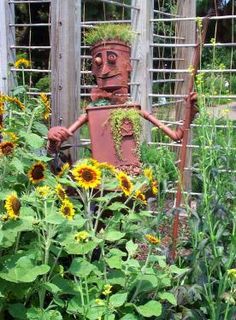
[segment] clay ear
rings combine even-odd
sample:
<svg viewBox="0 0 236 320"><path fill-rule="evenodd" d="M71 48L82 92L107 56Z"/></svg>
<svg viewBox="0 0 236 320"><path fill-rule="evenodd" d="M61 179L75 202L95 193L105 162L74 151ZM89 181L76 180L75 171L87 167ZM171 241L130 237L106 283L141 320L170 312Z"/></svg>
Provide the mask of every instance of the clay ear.
<svg viewBox="0 0 236 320"><path fill-rule="evenodd" d="M127 67L126 67L128 72L131 72L132 71L132 67L130 61L127 65Z"/></svg>

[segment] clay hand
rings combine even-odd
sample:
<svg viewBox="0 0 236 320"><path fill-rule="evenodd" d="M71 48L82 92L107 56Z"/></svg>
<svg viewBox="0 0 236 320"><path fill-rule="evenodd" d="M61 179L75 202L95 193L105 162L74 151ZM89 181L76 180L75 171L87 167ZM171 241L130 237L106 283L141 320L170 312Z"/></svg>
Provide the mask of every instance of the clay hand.
<svg viewBox="0 0 236 320"><path fill-rule="evenodd" d="M69 137L73 135L68 129L64 127L56 126L57 127L52 127L48 132L48 139L52 141L55 141L61 143L64 141L66 141Z"/></svg>
<svg viewBox="0 0 236 320"><path fill-rule="evenodd" d="M191 92L187 98L186 97L186 101L189 97L191 105L191 121L193 120L195 116L198 112L197 101L197 93L195 92Z"/></svg>

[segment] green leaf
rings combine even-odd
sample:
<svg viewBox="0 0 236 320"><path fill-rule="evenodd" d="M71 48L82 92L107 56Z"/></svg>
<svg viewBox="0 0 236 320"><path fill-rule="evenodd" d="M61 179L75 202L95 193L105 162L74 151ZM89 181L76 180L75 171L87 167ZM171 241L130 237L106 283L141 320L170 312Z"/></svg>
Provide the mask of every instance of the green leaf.
<svg viewBox="0 0 236 320"><path fill-rule="evenodd" d="M95 266L82 258L74 258L70 267L69 270L70 273L76 276L84 278L85 277L89 276L89 274L93 271L97 269Z"/></svg>
<svg viewBox="0 0 236 320"><path fill-rule="evenodd" d="M8 308L9 312L14 319L20 319L25 320L26 318L26 312L27 310L23 304L19 303L14 303L16 304L11 304Z"/></svg>
<svg viewBox="0 0 236 320"><path fill-rule="evenodd" d="M125 236L125 233L120 232L115 230L108 230L104 235L104 239L111 242L119 240Z"/></svg>
<svg viewBox="0 0 236 320"><path fill-rule="evenodd" d="M128 313L130 314L126 314L125 316L120 319L121 320L138 320L138 319L135 315Z"/></svg>
<svg viewBox="0 0 236 320"><path fill-rule="evenodd" d="M51 310L47 311L42 309L36 308L32 307L34 308L30 308L27 313L27 319L30 320L63 320L63 319L59 311L53 310Z"/></svg>
<svg viewBox="0 0 236 320"><path fill-rule="evenodd" d="M160 302L152 300L152 301L147 302L145 305L137 306L135 306L136 309L138 313L145 317L150 317L155 316L157 317L161 315L162 311L162 306Z"/></svg>
<svg viewBox="0 0 236 320"><path fill-rule="evenodd" d="M23 162L21 161L17 158L12 158L14 159L10 162L10 166L12 166L16 169L14 171L16 170L17 173L23 173L24 175L24 169Z"/></svg>
<svg viewBox="0 0 236 320"><path fill-rule="evenodd" d="M68 239L65 239L67 240L63 242L62 245L67 253L70 254L76 254L81 255L86 254L92 251L96 248L97 244L97 243L93 241L89 241L84 243L80 243L73 241L75 242L68 242Z"/></svg>
<svg viewBox="0 0 236 320"><path fill-rule="evenodd" d="M65 218L60 214L56 212L50 214L48 214L46 218L43 220L46 222L54 225L58 225L64 223L65 223Z"/></svg>
<svg viewBox="0 0 236 320"><path fill-rule="evenodd" d="M122 306L125 302L127 298L128 293L118 293L116 294L115 294L111 296L109 302L110 300L111 305L116 308L117 307L118 307Z"/></svg>
<svg viewBox="0 0 236 320"><path fill-rule="evenodd" d="M34 149L39 149L43 147L44 143L44 139L38 135L33 133L25 133L21 132L21 137L22 135L25 139L26 143L32 147Z"/></svg>
<svg viewBox="0 0 236 320"><path fill-rule="evenodd" d="M166 257L164 256L156 256L156 258L160 267L163 268L167 267L166 266Z"/></svg>
<svg viewBox="0 0 236 320"><path fill-rule="evenodd" d="M89 309L87 314L86 315L89 320L95 320L99 319L100 316L101 318L104 313L106 309L106 307L104 306L91 306Z"/></svg>
<svg viewBox="0 0 236 320"><path fill-rule="evenodd" d="M107 208L112 211L116 211L122 209L127 209L128 207L121 202L115 202L113 203L109 206Z"/></svg>
<svg viewBox="0 0 236 320"><path fill-rule="evenodd" d="M113 255L115 256L108 257L110 258L105 258L105 260L109 266L110 268L121 269L122 269L122 260L121 256Z"/></svg>
<svg viewBox="0 0 236 320"><path fill-rule="evenodd" d="M33 264L32 260L27 256L20 257L16 256L11 256L13 257L8 257L6 258L4 264L3 262L3 267L0 271L0 278L11 282L18 283L24 282L29 283L27 282L32 282L40 275L47 273L50 269L51 268L47 265L43 264L39 266Z"/></svg>
<svg viewBox="0 0 236 320"><path fill-rule="evenodd" d="M59 288L59 287L52 283L48 282L44 283L43 285L46 289L47 290L52 293L55 294L56 294L62 290Z"/></svg>
<svg viewBox="0 0 236 320"><path fill-rule="evenodd" d="M36 130L40 135L45 136L47 135L48 131L47 125L46 127L44 124L37 122L36 121L33 125L33 128L36 129Z"/></svg>
<svg viewBox="0 0 236 320"><path fill-rule="evenodd" d="M179 268L175 265L171 265L169 269L171 273L173 273L178 275L182 275L188 272L189 270L189 268L182 268L184 269Z"/></svg>
<svg viewBox="0 0 236 320"><path fill-rule="evenodd" d="M129 240L126 244L126 249L131 257L132 256L136 253L136 252L138 248L138 245L136 244L131 240Z"/></svg>
<svg viewBox="0 0 236 320"><path fill-rule="evenodd" d="M161 300L166 300L170 303L175 306L177 305L177 301L174 295L175 294L173 294L169 292L162 292L164 293L159 293L159 296Z"/></svg>

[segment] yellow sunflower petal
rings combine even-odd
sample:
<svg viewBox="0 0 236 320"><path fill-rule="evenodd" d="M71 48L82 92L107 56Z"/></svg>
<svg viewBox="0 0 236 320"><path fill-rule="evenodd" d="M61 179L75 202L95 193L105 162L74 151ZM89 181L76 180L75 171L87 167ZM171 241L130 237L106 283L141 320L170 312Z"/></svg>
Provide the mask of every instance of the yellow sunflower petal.
<svg viewBox="0 0 236 320"><path fill-rule="evenodd" d="M101 171L96 167L91 165L85 164L79 164L71 171L75 181L76 181L79 186L86 189L90 188L94 188L98 187L101 182Z"/></svg>

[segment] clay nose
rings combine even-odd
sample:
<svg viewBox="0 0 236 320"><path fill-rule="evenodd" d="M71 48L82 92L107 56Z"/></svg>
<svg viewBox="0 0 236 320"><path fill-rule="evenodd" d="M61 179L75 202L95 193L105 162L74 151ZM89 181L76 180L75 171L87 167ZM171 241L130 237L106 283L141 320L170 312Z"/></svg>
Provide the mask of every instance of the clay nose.
<svg viewBox="0 0 236 320"><path fill-rule="evenodd" d="M111 70L109 65L106 63L105 63L102 69L101 74L103 76L107 75Z"/></svg>

